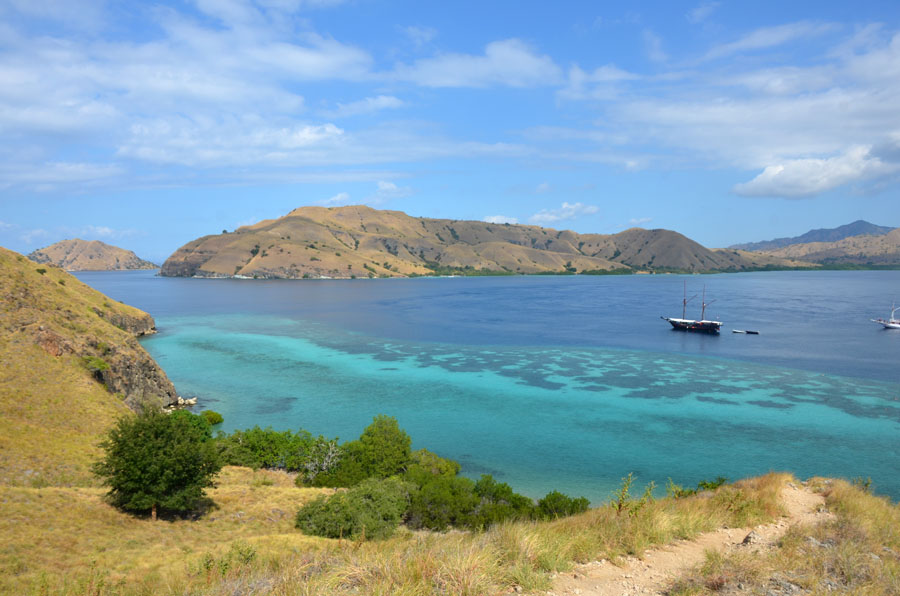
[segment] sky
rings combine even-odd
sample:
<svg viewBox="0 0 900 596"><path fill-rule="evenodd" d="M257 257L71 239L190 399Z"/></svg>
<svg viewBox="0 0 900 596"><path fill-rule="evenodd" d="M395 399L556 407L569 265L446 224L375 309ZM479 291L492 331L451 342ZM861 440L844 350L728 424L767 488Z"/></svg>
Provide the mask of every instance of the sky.
<svg viewBox="0 0 900 596"><path fill-rule="evenodd" d="M300 206L364 204L417 216L518 223L607 234L635 227L673 229L709 247L788 236L865 219L879 225L900 226L900 3L893 1L597 2L342 0L186 0L180 1L0 0L0 246L26 253L66 238L100 239L158 262L194 238L281 216Z"/></svg>

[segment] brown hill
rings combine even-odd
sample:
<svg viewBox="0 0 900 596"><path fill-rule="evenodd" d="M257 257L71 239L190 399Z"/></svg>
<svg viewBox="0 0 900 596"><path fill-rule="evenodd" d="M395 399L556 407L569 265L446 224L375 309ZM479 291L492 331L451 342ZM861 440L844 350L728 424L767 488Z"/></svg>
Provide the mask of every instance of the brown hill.
<svg viewBox="0 0 900 596"><path fill-rule="evenodd" d="M47 247L35 251L28 255L31 260L41 264L51 264L69 271L156 269L157 265L139 258L134 252L106 244L100 241L87 241L79 239L61 241Z"/></svg>
<svg viewBox="0 0 900 596"><path fill-rule="evenodd" d="M877 236L855 236L846 238L836 242L817 242L792 245L766 254L779 258L798 259L823 264L888 265L900 265L900 227L885 235Z"/></svg>
<svg viewBox="0 0 900 596"><path fill-rule="evenodd" d="M582 234L532 226L412 217L397 211L382 211L363 206L352 206L335 208L301 207L281 218L240 228L233 233L205 236L183 246L163 263L162 276L228 277L235 276L268 278L409 276L442 273L490 273L527 274L645 269L692 271L738 270L770 266L792 266L797 264L780 258L730 250L710 250L673 231L632 229L613 235Z"/></svg>
<svg viewBox="0 0 900 596"><path fill-rule="evenodd" d="M96 450L97 439L121 412L144 403L166 405L176 400L175 389L165 374L141 346L135 337L154 332L154 321L148 314L110 299L58 268L37 264L14 252L0 248L0 363L0 483L82 482L90 478L86 465Z"/></svg>

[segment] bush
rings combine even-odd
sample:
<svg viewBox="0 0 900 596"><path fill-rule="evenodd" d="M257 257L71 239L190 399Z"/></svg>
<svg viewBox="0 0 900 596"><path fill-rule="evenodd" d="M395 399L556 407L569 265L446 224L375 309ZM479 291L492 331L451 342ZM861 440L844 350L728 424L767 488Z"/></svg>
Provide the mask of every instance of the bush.
<svg viewBox="0 0 900 596"><path fill-rule="evenodd" d="M107 496L113 505L127 511L150 511L152 518L156 519L158 507L178 511L188 510L197 506L204 495L204 488L212 485L212 479L221 466L213 443L193 419L198 417L186 412L187 416L177 412L169 416L158 410L147 408L138 415L120 418L100 446L105 456L93 466L93 470L109 488Z"/></svg>
<svg viewBox="0 0 900 596"><path fill-rule="evenodd" d="M531 517L535 508L533 501L529 498L514 492L508 484L496 482L491 475L482 475L474 487L474 491L480 502L473 523L482 528L511 519L526 519Z"/></svg>
<svg viewBox="0 0 900 596"><path fill-rule="evenodd" d="M411 463L411 440L408 434L399 428L396 418L380 415L374 418L372 423L365 429L359 439L341 445L338 463L330 470L317 474L311 483L316 486L331 487L347 487L352 486L367 478L387 478L404 472Z"/></svg>
<svg viewBox="0 0 900 596"><path fill-rule="evenodd" d="M200 415L205 418L210 425L213 426L220 424L225 420L220 413L210 410L205 410L201 412L200 411Z"/></svg>
<svg viewBox="0 0 900 596"><path fill-rule="evenodd" d="M187 410L181 409L173 412L168 416L178 419L183 419L186 424L190 424L192 426L199 432L202 437L202 440L206 441L212 438L211 426L206 418L200 415L196 415Z"/></svg>
<svg viewBox="0 0 900 596"><path fill-rule="evenodd" d="M363 540L382 539L390 537L396 529L409 505L411 485L396 478L384 479L368 479L351 489L337 493L329 497L321 496L301 508L297 513L295 526L307 534L331 538L346 538Z"/></svg>
<svg viewBox="0 0 900 596"><path fill-rule="evenodd" d="M425 528L440 531L446 530L450 526L461 527L475 525L474 513L480 501L474 490L474 483L469 479L464 477L441 475L434 475L413 494L407 516L407 524L414 529Z"/></svg>
<svg viewBox="0 0 900 596"><path fill-rule="evenodd" d="M359 440L358 455L363 470L367 477L386 478L403 472L411 460L411 439L407 433L399 428L396 418L383 415L374 416L373 421L363 432Z"/></svg>
<svg viewBox="0 0 900 596"><path fill-rule="evenodd" d="M573 515L587 511L590 504L586 497L573 498L554 490L549 493L543 498L539 500L535 512L535 517L542 519L551 519Z"/></svg>
<svg viewBox="0 0 900 596"><path fill-rule="evenodd" d="M238 430L229 435L220 432L216 440L223 464L250 467L256 469L262 468L281 469L292 471L302 470L314 440L309 432L301 430L295 434L290 431L276 431L270 428L262 429L257 426L243 431Z"/></svg>

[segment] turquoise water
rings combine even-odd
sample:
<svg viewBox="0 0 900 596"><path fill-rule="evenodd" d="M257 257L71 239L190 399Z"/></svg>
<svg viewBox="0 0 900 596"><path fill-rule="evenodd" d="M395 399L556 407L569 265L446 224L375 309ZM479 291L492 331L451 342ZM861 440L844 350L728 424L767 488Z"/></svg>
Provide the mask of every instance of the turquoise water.
<svg viewBox="0 0 900 596"><path fill-rule="evenodd" d="M553 489L603 502L628 472L663 486L668 478L686 486L721 474L733 479L780 469L798 474L872 478L877 492L900 499L900 384L895 370L900 359L900 333L884 332L867 321L867 304L881 304L900 283L900 272L775 273L703 277L637 276L622 278L518 278L333 282L254 282L157 278L143 272L78 275L107 294L153 313L161 333L142 341L184 396L199 396L200 406L223 413L225 431L257 425L355 439L376 413L396 416L415 444L460 461L467 476L489 473L536 498ZM704 282L721 303L712 314L727 322L721 337L672 332L658 314L679 314L683 279L696 286ZM760 329L761 336L731 335L730 327Z"/></svg>
<svg viewBox="0 0 900 596"><path fill-rule="evenodd" d="M425 447L461 462L467 475L489 473L534 497L555 489L600 501L607 498L622 476L632 471L643 481L692 483L721 474L734 478L788 469L800 475L872 476L882 491L897 495L900 485L893 478L900 456L897 439L900 428L900 402L884 396L897 395L897 386L761 365L626 350L482 347L386 341L278 317L237 315L170 319L165 324L179 331L154 337L144 343L185 395L201 395L202 406L224 414L226 431L254 424L279 428L304 428L316 434L355 438L376 413L393 414L414 439L414 447Z"/></svg>

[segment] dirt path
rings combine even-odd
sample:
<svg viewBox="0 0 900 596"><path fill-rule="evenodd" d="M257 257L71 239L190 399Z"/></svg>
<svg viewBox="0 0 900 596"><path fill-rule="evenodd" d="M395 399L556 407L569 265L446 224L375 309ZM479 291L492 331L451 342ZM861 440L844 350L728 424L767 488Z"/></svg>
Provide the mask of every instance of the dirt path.
<svg viewBox="0 0 900 596"><path fill-rule="evenodd" d="M723 551L740 547L757 551L769 548L780 538L791 525L798 524L816 523L831 515L823 510L824 498L790 482L781 492L781 500L788 514L772 523L749 528L722 529L703 534L690 541L680 541L655 549L646 551L642 558L629 557L621 560L619 566L603 560L577 566L574 570L558 575L548 596L578 595L587 596L633 596L662 595L674 579L695 565L703 561L705 550L712 549ZM742 544L751 532L755 534L748 544Z"/></svg>

